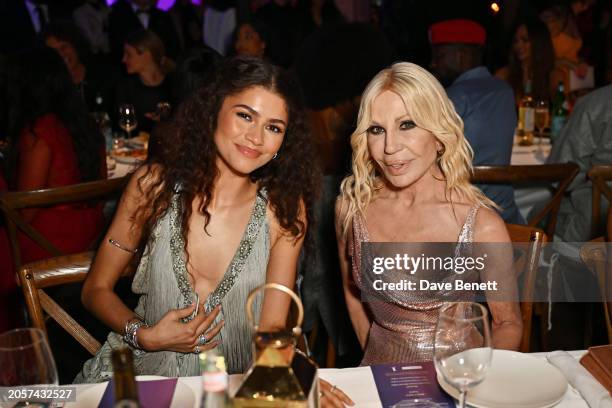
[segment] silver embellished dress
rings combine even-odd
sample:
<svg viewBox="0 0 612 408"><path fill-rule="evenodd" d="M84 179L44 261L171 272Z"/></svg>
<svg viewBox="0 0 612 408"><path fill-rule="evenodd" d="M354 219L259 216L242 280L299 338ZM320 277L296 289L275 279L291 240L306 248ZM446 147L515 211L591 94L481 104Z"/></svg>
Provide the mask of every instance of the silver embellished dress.
<svg viewBox="0 0 612 408"><path fill-rule="evenodd" d="M207 313L219 304L223 305L217 321L225 320L225 324L216 338L221 341L216 350L224 355L229 373L243 373L251 363L252 331L246 319L245 308L246 298L252 289L265 283L267 266L270 252L269 227L266 217L267 198L264 191L259 191L250 218L237 250L219 285L206 299L205 308ZM135 312L150 325L155 324L170 310L189 306L195 299L195 293L188 279L180 219L180 198L176 195L168 211L158 222L147 244L133 281L132 290L140 296ZM134 349L134 362L136 375L158 375L172 377L200 375L198 354L167 351L148 352ZM111 351L116 348L128 346L119 333L111 332L103 345L93 358L87 361L75 379L75 383L104 381L112 375ZM257 298L254 307L257 317L261 304Z"/></svg>

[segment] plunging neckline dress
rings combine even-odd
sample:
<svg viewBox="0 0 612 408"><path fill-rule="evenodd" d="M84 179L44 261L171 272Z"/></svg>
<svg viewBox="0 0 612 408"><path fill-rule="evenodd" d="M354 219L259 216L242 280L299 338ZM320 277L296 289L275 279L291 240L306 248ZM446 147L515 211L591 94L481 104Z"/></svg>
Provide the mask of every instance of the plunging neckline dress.
<svg viewBox="0 0 612 408"><path fill-rule="evenodd" d="M258 192L249 220L236 251L222 279L214 291L207 297L204 306L207 313L221 303L222 309L215 323L224 319L225 323L216 339L221 341L216 350L224 356L229 374L244 373L251 363L252 341L252 330L245 313L246 298L254 288L265 283L270 250L269 225L266 217L267 195L263 189ZM146 246L132 284L132 291L140 296L135 312L151 326L159 321L169 310L187 307L195 301L195 292L189 280L181 228L180 211L181 205L180 194L176 194L168 210L157 223ZM150 352L134 349L134 367L137 375L156 375L172 377L200 375L198 354L167 351ZM78 383L108 380L112 375L111 353L114 348L129 347L120 334L111 331L106 341L94 357L86 362L73 382ZM258 296L253 304L256 318L260 315L261 301Z"/></svg>

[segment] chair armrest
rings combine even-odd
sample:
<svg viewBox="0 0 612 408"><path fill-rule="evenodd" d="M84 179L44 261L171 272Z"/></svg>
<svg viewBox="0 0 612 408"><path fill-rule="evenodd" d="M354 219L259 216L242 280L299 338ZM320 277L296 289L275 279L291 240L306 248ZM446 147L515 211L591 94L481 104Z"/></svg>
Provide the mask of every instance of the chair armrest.
<svg viewBox="0 0 612 408"><path fill-rule="evenodd" d="M60 256L26 264L21 267L20 275L27 279L33 279L36 287L41 288L49 287L64 284L84 281L90 268L95 252L91 251L76 254Z"/></svg>

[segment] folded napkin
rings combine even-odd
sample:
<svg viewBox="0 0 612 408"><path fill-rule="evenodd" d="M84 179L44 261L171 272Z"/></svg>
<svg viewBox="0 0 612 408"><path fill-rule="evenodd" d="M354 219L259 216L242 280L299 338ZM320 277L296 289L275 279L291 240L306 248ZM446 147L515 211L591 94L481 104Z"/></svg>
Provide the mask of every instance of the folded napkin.
<svg viewBox="0 0 612 408"><path fill-rule="evenodd" d="M555 351L547 354L547 358L550 363L558 368L564 375L568 381L581 395L588 404L590 408L612 408L612 398L606 389L598 382L592 376L577 360L568 353L564 351Z"/></svg>
<svg viewBox="0 0 612 408"><path fill-rule="evenodd" d="M164 379L148 381L137 381L138 393L140 407L147 408L162 408L169 407L173 398L174 393L177 382L177 378ZM114 392L114 383L111 379L99 404L98 408L110 408L114 406L115 397Z"/></svg>

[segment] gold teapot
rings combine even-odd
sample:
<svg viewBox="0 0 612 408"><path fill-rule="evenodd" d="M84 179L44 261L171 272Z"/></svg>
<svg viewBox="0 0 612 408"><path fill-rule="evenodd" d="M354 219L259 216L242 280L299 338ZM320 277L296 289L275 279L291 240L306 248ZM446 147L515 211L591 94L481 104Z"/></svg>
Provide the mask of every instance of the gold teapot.
<svg viewBox="0 0 612 408"><path fill-rule="evenodd" d="M254 361L233 399L233 403L235 408L250 407L306 408L319 407L319 386L316 364L303 353L296 348L298 338L302 332L301 328L304 312L302 303L298 296L290 289L282 285L274 283L268 283L252 290L247 299L246 306L247 316L254 328ZM260 331L254 323L252 304L257 294L266 289L273 289L281 291L290 296L297 306L298 313L296 326L290 330L282 330L271 332Z"/></svg>

